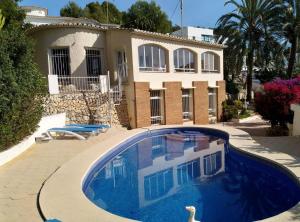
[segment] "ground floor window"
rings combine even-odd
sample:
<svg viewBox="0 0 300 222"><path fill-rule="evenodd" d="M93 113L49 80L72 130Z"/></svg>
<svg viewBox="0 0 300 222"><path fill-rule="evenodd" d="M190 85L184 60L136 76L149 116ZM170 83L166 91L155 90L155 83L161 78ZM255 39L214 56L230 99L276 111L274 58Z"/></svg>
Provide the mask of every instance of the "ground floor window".
<svg viewBox="0 0 300 222"><path fill-rule="evenodd" d="M209 88L209 115L212 116L216 116L217 112L217 93L215 88Z"/></svg>
<svg viewBox="0 0 300 222"><path fill-rule="evenodd" d="M162 124L163 119L163 115L162 108L163 107L162 102L162 93L164 92L157 90L155 90L150 92L150 100L151 118L151 124L153 125L157 125Z"/></svg>
<svg viewBox="0 0 300 222"><path fill-rule="evenodd" d="M102 74L101 65L101 54L100 50L96 49L86 49L86 55L87 71L87 75L90 76L98 76Z"/></svg>
<svg viewBox="0 0 300 222"><path fill-rule="evenodd" d="M67 48L58 48L54 49L50 49L50 54L49 52L50 60L50 74L54 75L63 76L69 76L70 74L70 69L69 64L70 60L69 55L69 49Z"/></svg>
<svg viewBox="0 0 300 222"><path fill-rule="evenodd" d="M183 91L182 89L182 104L183 116L183 120L189 121L187 120L192 120L193 112L192 113L193 107L193 101L192 90L188 89L184 89Z"/></svg>

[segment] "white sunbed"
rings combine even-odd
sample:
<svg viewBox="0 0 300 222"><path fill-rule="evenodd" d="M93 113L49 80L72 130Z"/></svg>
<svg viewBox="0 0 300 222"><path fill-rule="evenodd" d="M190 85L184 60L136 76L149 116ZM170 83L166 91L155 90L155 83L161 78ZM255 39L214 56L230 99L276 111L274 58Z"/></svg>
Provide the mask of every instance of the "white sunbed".
<svg viewBox="0 0 300 222"><path fill-rule="evenodd" d="M80 140L86 140L86 136L85 138L82 134L94 135L98 135L99 133L99 129L95 128L91 128L75 127L63 127L59 128L52 128L47 130L47 136L51 138L52 139L54 138L51 133L53 133L73 136Z"/></svg>

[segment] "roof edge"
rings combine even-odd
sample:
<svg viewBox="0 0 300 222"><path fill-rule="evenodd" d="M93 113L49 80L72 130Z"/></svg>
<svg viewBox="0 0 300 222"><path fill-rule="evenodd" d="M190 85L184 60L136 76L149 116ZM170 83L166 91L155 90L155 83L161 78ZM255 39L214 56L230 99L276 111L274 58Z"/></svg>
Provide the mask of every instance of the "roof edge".
<svg viewBox="0 0 300 222"><path fill-rule="evenodd" d="M57 28L85 28L89 29L105 31L110 30L114 30L127 31L138 35L149 36L166 39L167 40L176 41L180 41L188 43L200 45L208 47L212 47L222 49L227 48L227 46L222 44L212 43L201 41L184 38L168 34L165 34L147 31L136 29L129 28L113 27L106 24L99 25L82 23L78 22L79 23L73 22L67 22L63 23L51 24L35 26L27 30L27 33L30 34L40 30L50 29Z"/></svg>
<svg viewBox="0 0 300 222"><path fill-rule="evenodd" d="M160 33L152 32L136 29L131 29L131 32L136 33L134 34L142 35L146 36L149 35L157 37L160 37L166 39L177 41L181 41L189 43L196 44L209 47L213 47L223 49L227 48L227 46L222 44L214 43L207 42L203 41L196 40L184 38L177 36L168 34L164 34Z"/></svg>

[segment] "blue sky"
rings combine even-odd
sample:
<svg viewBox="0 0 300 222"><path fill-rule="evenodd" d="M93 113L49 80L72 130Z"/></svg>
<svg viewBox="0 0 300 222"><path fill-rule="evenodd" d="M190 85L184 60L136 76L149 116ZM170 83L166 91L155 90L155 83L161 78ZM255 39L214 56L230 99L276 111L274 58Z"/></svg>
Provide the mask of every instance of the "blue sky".
<svg viewBox="0 0 300 222"><path fill-rule="evenodd" d="M186 25L198 26L209 27L214 27L219 17L224 14L232 10L232 8L228 6L224 7L225 0L184 0L184 16L183 23L186 27ZM49 12L49 15L59 15L59 10L70 1L68 0L23 0L19 5L32 5L44 7L48 8ZM179 6L175 13L173 13L179 0L154 0L167 14L174 24L180 24L180 19ZM128 9L136 0L110 0L110 2L114 3L119 9L123 11ZM92 0L75 0L80 6L84 7L88 3ZM98 1L102 2L103 0Z"/></svg>

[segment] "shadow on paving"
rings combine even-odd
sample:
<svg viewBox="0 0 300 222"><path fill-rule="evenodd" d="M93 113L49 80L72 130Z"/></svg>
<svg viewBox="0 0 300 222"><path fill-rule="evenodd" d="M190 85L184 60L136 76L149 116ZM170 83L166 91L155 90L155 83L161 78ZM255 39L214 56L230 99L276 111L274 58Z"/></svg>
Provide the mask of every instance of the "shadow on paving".
<svg viewBox="0 0 300 222"><path fill-rule="evenodd" d="M265 147L272 152L278 152L285 153L294 157L296 157L300 158L300 137L255 137L254 135L253 139L259 144L261 144L261 146Z"/></svg>

